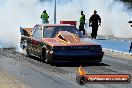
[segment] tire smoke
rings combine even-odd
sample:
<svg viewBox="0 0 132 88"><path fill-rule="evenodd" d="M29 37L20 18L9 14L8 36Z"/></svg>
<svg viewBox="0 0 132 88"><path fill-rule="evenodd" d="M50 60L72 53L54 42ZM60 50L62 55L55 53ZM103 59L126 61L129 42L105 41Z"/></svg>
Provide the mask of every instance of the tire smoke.
<svg viewBox="0 0 132 88"><path fill-rule="evenodd" d="M80 14L81 10L83 10L86 16L86 20L88 24L88 22L90 17L93 13L96 9L98 13L102 19L102 22L101 27L99 27L98 35L109 36L111 36L121 38L132 38L132 30L129 23L128 25L128 21L131 20L132 20L132 13L128 10L126 5L121 2L113 0L73 0L69 3L66 3L68 4L62 6L58 5L57 12L58 20L75 20L79 21ZM87 27L87 32L89 33L91 32L91 28Z"/></svg>
<svg viewBox="0 0 132 88"><path fill-rule="evenodd" d="M132 30L129 24L128 25L128 21L132 19L131 16L131 14L129 10L127 10L126 6L120 2L119 2L112 0L68 0L70 1L64 0L57 0L57 22L58 24L60 20L77 20L79 25L79 19L81 10L83 10L86 16L86 20L88 23L89 18L93 13L94 10L97 10L98 14L101 16L102 20L102 25L103 26L99 27L99 31L98 33L99 35L108 36L112 36L122 38L132 38ZM26 2L23 0L0 0L0 20L1 18L0 25L0 48L4 48L15 47L19 52L20 46L20 33L19 28L20 26L25 27L33 27L33 25L38 24L42 23L41 22L40 16L43 10L47 10L48 13L50 17L49 21L51 22L49 23L53 23L54 11L54 0L27 0ZM90 32L91 28L88 27L87 32Z"/></svg>

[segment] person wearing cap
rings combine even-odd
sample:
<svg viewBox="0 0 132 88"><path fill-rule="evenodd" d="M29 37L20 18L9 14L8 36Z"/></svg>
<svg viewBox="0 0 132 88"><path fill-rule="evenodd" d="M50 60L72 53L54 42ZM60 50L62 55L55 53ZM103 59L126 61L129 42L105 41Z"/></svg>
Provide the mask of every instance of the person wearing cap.
<svg viewBox="0 0 132 88"><path fill-rule="evenodd" d="M42 19L42 23L44 24L48 24L49 23L48 19L49 17L45 9L43 12L44 13L42 13L40 18Z"/></svg>
<svg viewBox="0 0 132 88"><path fill-rule="evenodd" d="M101 27L101 19L99 15L98 15L96 10L95 10L93 15L90 17L89 22L89 27L92 27L92 31L91 35L92 39L95 38L96 39L98 28L100 24Z"/></svg>
<svg viewBox="0 0 132 88"><path fill-rule="evenodd" d="M79 31L83 31L83 35L85 35L85 31L84 27L85 23L85 14L84 16L83 11L81 11L80 21L79 30Z"/></svg>

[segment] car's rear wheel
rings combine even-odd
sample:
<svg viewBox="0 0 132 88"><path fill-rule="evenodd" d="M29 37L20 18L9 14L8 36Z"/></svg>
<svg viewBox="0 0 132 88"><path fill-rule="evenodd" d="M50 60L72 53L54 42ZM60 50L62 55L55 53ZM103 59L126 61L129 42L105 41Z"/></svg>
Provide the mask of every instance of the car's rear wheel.
<svg viewBox="0 0 132 88"><path fill-rule="evenodd" d="M28 41L24 40L20 42L20 46L25 53L26 51L26 56L29 57L30 56L29 51L27 48L27 42Z"/></svg>

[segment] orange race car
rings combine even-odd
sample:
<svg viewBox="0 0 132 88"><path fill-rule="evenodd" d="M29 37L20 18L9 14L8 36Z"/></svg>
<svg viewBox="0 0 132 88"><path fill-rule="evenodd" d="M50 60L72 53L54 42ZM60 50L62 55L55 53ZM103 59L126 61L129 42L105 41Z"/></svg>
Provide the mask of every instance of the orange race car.
<svg viewBox="0 0 132 88"><path fill-rule="evenodd" d="M65 62L65 61L72 62L101 62L103 57L104 53L102 50L102 46L95 43L89 39L84 37L80 31L78 29L71 25L61 24L57 25L57 24L52 25L50 24L38 24L33 27L35 28L21 28L20 27L22 36L21 37L21 47L24 49L26 49L28 55L31 55L45 60L45 62L56 62L60 61Z"/></svg>

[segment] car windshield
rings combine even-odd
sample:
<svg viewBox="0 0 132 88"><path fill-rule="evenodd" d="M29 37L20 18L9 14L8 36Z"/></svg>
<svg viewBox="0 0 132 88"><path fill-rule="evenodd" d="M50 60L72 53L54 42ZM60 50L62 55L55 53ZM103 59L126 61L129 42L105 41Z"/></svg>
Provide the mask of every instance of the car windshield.
<svg viewBox="0 0 132 88"><path fill-rule="evenodd" d="M58 33L60 31L68 31L68 32L78 35L81 39L83 36L83 35L78 29L73 26L47 26L49 27L44 27L44 38L51 38L55 37Z"/></svg>

